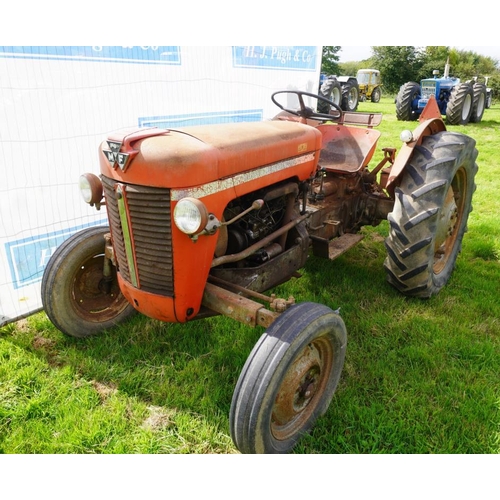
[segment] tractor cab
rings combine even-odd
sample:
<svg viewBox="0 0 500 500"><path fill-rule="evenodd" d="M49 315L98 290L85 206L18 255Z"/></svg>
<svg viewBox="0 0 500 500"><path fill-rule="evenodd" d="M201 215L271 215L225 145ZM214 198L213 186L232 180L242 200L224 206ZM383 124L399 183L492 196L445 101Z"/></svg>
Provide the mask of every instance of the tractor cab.
<svg viewBox="0 0 500 500"><path fill-rule="evenodd" d="M373 69L360 69L357 73L356 79L357 79L359 85L377 85L381 83L380 71Z"/></svg>

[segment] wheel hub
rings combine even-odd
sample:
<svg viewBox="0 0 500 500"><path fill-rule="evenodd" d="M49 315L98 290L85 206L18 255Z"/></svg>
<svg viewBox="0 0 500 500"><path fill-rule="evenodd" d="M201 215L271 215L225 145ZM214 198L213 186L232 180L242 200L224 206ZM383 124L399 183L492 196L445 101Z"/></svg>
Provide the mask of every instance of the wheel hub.
<svg viewBox="0 0 500 500"><path fill-rule="evenodd" d="M278 425L284 425L288 422L304 409L314 396L318 377L321 373L321 360L318 352L314 345L309 344L299 357L292 365L288 371L283 381L279 392L276 398L275 405L273 411L273 422Z"/></svg>
<svg viewBox="0 0 500 500"><path fill-rule="evenodd" d="M90 321L104 321L109 317L113 317L119 311L123 309L125 299L121 297L117 288L116 279L112 280L112 283L106 283L102 273L104 259L102 255L88 260L81 266L74 279L73 283L72 292L74 301L73 305L83 319Z"/></svg>
<svg viewBox="0 0 500 500"><path fill-rule="evenodd" d="M273 407L271 425L273 435L278 439L284 440L300 430L315 409L316 403L325 387L327 382L333 360L333 354L327 342L317 338L316 341L307 345L287 370L275 399L275 403Z"/></svg>
<svg viewBox="0 0 500 500"><path fill-rule="evenodd" d="M448 237L452 235L457 222L458 210L452 189L450 188L446 197L445 202L439 215L437 232L436 233L436 242L435 246L437 253L439 250L445 242Z"/></svg>

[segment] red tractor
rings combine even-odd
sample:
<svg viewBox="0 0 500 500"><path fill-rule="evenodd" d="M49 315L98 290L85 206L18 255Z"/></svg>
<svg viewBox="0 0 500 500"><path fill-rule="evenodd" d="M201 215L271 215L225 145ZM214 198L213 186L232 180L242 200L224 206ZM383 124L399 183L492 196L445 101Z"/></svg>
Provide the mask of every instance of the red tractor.
<svg viewBox="0 0 500 500"><path fill-rule="evenodd" d="M396 159L395 149L385 148L383 158L371 171L369 165L381 134L373 128L381 122L381 114L346 112L325 98L301 91L274 92L272 100L282 111L271 121L189 127L169 130L152 128L124 131L110 135L99 148L100 176L84 173L79 182L85 202L98 208L105 204L110 226L82 229L59 246L48 263L42 281L42 303L49 318L63 333L77 337L92 336L125 320L137 311L160 321L185 323L219 313L249 325L266 328L246 361L234 391L229 418L231 437L242 453L287 453L328 407L342 372L346 348L346 328L339 314L324 305L271 296L263 293L291 278L304 265L309 253L332 260L361 239L360 228L389 220L385 266L389 283L406 295L426 298L440 291L451 276L467 224L477 167L475 141L466 135L447 131L434 100L430 101L415 131L402 133L403 145ZM313 99L325 100L330 112L321 114L309 105Z"/></svg>

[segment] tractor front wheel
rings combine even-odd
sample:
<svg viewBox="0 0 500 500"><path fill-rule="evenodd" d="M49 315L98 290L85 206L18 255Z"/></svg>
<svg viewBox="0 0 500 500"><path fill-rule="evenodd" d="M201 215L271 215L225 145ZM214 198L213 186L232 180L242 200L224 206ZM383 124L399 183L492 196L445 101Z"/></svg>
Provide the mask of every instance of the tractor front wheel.
<svg viewBox="0 0 500 500"><path fill-rule="evenodd" d="M436 293L447 283L453 271L467 225L468 216L472 208L471 201L475 186L474 180L477 170L475 140L463 134L450 132L441 132L424 138L421 145L416 147L410 160L405 169L399 185L395 190L395 202L393 211L388 216L390 227L389 235L385 242L388 255L384 263L389 283L406 295L427 298Z"/></svg>
<svg viewBox="0 0 500 500"><path fill-rule="evenodd" d="M401 86L396 98L396 115L398 120L405 121L416 120L418 115L415 111L417 108L413 106L413 101L419 97L421 93L421 89L419 84L414 82L408 82Z"/></svg>
<svg viewBox="0 0 500 500"><path fill-rule="evenodd" d="M344 362L347 338L345 325L339 315L324 305L312 303L299 303L284 312L261 337L246 361L236 386L231 404L230 419L231 435L236 446L242 453L286 453L290 451L302 435L311 429L318 417L326 412L339 381Z"/></svg>
<svg viewBox="0 0 500 500"><path fill-rule="evenodd" d="M106 278L103 273L105 259L104 254L105 243L104 235L109 232L109 227L91 227L74 234L60 245L50 259L45 269L41 286L41 295L43 307L47 315L54 325L65 334L76 337L86 337L96 334L125 320L136 312L123 295L118 286L115 267L110 264L111 275Z"/></svg>

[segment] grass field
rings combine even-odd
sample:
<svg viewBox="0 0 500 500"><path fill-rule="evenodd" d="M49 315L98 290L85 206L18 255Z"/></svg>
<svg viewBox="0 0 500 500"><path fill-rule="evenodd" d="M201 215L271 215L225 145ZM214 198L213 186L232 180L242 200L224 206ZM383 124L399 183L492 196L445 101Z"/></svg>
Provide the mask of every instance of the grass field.
<svg viewBox="0 0 500 500"><path fill-rule="evenodd" d="M482 123L447 127L473 136L477 142L479 171L476 178L477 189L462 250L452 279L439 295L425 301L403 297L386 283L383 267L387 223L365 230L365 240L332 263L310 256L301 277L276 288L279 296L293 295L297 301L318 301L340 311L348 330L348 349L341 381L328 412L295 449L295 453L383 454L497 454L500 450L500 219L500 104L486 110ZM9 454L103 453L107 454L194 453L237 453L229 435L228 415L233 390L243 364L263 329L251 329L220 316L184 325L168 325L141 316L103 335L85 340L66 337L51 324L43 312L0 329L0 451ZM361 103L358 110L384 112L379 147L400 147L399 132L404 128L413 128L417 124L397 122L392 98L385 97L379 104Z"/></svg>

